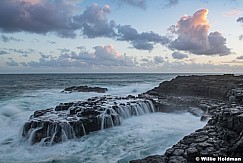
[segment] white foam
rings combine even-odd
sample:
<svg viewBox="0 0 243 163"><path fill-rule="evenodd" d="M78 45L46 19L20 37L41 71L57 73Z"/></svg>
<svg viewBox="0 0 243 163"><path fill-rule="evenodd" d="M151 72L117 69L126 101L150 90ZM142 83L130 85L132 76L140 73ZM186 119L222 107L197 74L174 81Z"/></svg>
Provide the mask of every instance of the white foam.
<svg viewBox="0 0 243 163"><path fill-rule="evenodd" d="M9 162L17 160L24 162L32 162L37 160L41 162L51 162L54 160L61 162L105 162L103 163L127 162L132 159L141 158L153 154L163 154L165 149L174 144L185 135L193 131L198 128L201 128L205 123L201 122L199 118L195 117L188 113L178 114L154 113L137 117L133 117L123 121L122 125L89 134L79 139L69 140L63 143L48 147L42 147L35 145L31 146L25 145L21 145L17 146L13 143L0 146L0 160L4 160Z"/></svg>
<svg viewBox="0 0 243 163"><path fill-rule="evenodd" d="M2 106L0 109L0 113L2 116L11 117L16 115L17 114L22 112L24 110L22 109L21 108L16 106L17 105L10 104L8 105Z"/></svg>

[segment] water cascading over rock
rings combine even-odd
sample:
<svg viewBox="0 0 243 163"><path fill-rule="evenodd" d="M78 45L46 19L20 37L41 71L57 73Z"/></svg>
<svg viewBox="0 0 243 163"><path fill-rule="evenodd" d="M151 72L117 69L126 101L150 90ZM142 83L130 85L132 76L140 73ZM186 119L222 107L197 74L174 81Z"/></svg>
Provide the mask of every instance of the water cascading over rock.
<svg viewBox="0 0 243 163"><path fill-rule="evenodd" d="M155 112L155 109L152 101L148 99L142 98L135 98L134 96L120 97L102 96L104 97L97 97L91 98L86 101L73 102L67 103L62 103L54 108L47 109L43 110L38 110L30 117L29 121L24 124L22 135L22 141L29 144L33 144L38 143L41 145L51 145L57 143L66 141L69 139L73 139L81 137L91 132L100 130L120 125L123 119L126 119L132 116L138 116L150 113Z"/></svg>

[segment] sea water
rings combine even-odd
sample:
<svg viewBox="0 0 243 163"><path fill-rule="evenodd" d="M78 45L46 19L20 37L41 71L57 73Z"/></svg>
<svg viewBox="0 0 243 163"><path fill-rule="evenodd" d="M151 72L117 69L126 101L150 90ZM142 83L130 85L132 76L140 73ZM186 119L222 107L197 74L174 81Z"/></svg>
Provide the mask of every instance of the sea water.
<svg viewBox="0 0 243 163"><path fill-rule="evenodd" d="M158 154L163 154L166 149L174 144L184 136L206 124L204 122L200 122L200 118L187 113L174 114L162 113L153 113L137 117L132 117L123 121L121 125L111 128L95 132L78 139L69 140L65 142L51 146L45 147L37 145L31 145L20 143L21 133L23 125L35 110L54 107L62 102L68 102L84 100L94 96L113 95L119 96L134 95L145 92L159 85L160 82L172 79L177 74L35 74L13 75L0 75L0 162L18 162L24 163L41 162L63 162L98 163L128 162L129 160L141 158L151 155ZM60 93L63 89L73 85L77 86L82 85L106 87L109 91L101 94L92 92L86 93L76 92L68 94Z"/></svg>

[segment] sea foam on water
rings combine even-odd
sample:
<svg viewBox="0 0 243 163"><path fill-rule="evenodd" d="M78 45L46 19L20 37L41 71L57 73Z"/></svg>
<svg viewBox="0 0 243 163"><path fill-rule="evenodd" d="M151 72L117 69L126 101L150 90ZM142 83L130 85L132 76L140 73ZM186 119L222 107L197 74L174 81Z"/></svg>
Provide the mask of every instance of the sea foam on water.
<svg viewBox="0 0 243 163"><path fill-rule="evenodd" d="M23 90L12 90L8 96L0 96L5 98L0 98L0 162L6 163L13 162L23 162L28 163L37 162L83 162L87 163L92 162L109 163L118 162L122 163L134 159L143 157L154 154L163 154L163 151L175 143L185 135L203 126L206 122L201 122L199 118L187 113L178 114L158 113L154 113L143 115L136 117L130 117L124 112L120 114L125 117L121 125L91 133L78 139L66 140L65 142L51 146L31 145L18 143L21 136L21 128L35 110L40 109L44 109L54 107L62 102L67 102L83 100L96 96L100 96L108 94L113 95L126 95L130 94L135 95L142 93L156 86L165 79L170 79L176 75L147 74L138 74L135 76L131 74L117 75L110 75L107 81L107 76L101 75L87 75L71 74L69 75L35 75L35 83L31 83L31 74L27 78L18 76L18 84L15 88ZM95 86L100 86L108 88L107 93L101 95L96 93L81 93L77 92L69 94L61 94L61 90L71 85L88 85L91 83ZM27 83L28 87L21 87L20 83ZM44 77L50 80L40 80ZM5 88L4 84L0 82L2 87Z"/></svg>

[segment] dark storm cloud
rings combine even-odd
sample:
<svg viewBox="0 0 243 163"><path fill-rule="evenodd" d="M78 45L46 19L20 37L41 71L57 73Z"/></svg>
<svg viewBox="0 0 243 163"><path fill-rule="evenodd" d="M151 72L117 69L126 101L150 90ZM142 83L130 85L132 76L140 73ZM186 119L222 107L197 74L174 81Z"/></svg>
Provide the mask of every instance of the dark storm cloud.
<svg viewBox="0 0 243 163"><path fill-rule="evenodd" d="M183 59L188 58L188 55L178 52L173 52L172 55L173 58L176 59L180 60Z"/></svg>
<svg viewBox="0 0 243 163"><path fill-rule="evenodd" d="M210 26L207 19L208 10L206 9L202 9L193 14L193 16L184 16L177 22L177 26L173 26L173 28L169 28L171 32L178 36L175 40L170 43L169 47L173 50L180 50L189 52L194 54L201 55L219 55L221 56L231 54L231 50L226 46L226 40L222 35L221 33L217 32L213 32L208 35L209 28Z"/></svg>

